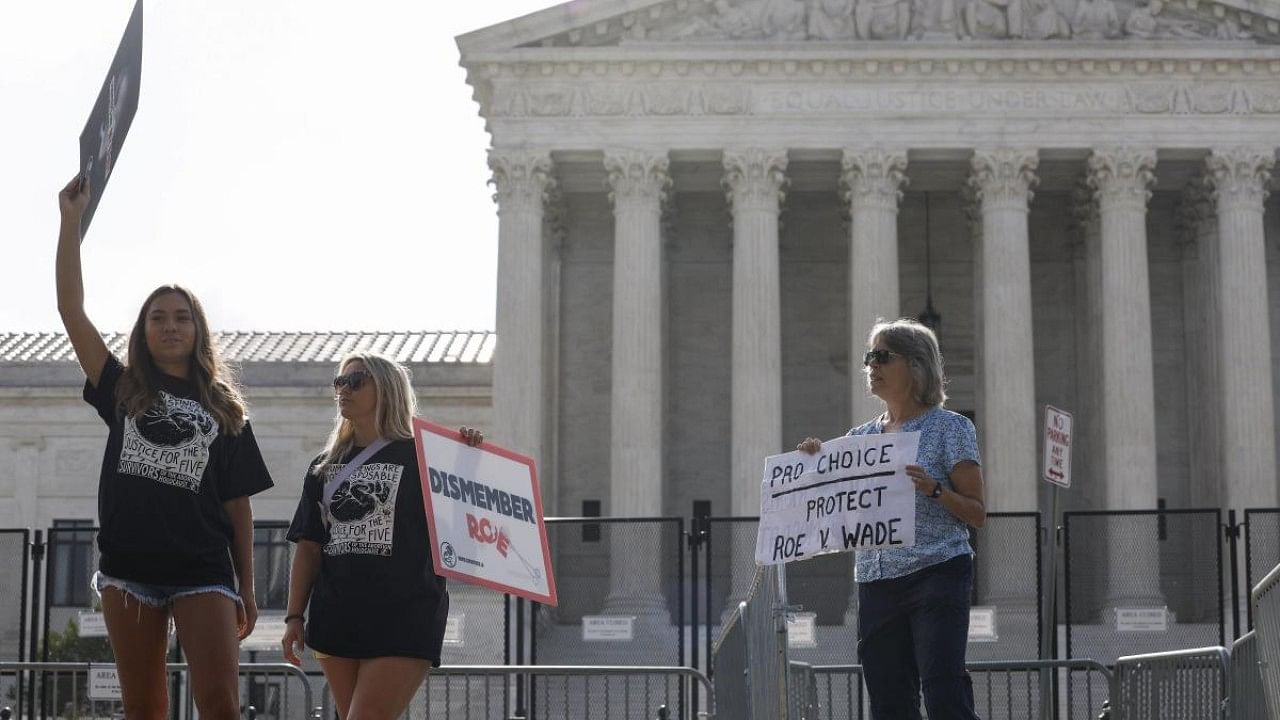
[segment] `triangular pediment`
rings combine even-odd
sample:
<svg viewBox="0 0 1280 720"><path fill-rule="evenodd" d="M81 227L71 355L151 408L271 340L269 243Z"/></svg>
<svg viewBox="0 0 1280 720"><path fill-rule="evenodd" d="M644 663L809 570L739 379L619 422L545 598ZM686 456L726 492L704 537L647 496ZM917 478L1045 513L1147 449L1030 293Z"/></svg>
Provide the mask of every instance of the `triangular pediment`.
<svg viewBox="0 0 1280 720"><path fill-rule="evenodd" d="M1280 44L1280 0L576 0L458 37L465 65L468 55L538 47L602 47L640 44L703 43L911 42L1020 41L1069 42L1237 42L1247 44Z"/></svg>

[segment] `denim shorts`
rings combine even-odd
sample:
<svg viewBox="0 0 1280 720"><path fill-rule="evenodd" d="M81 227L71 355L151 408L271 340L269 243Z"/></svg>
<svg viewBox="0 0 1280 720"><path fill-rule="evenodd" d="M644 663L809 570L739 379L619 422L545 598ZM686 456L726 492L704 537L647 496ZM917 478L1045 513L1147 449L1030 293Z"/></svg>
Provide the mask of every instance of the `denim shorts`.
<svg viewBox="0 0 1280 720"><path fill-rule="evenodd" d="M158 608L171 609L176 599L200 594L213 593L222 594L233 600L239 606L243 604L239 595L234 589L222 584L202 585L161 585L124 580L108 576L99 571L94 574L91 585L100 598L104 588L113 587L121 591L127 597L136 598L141 604Z"/></svg>

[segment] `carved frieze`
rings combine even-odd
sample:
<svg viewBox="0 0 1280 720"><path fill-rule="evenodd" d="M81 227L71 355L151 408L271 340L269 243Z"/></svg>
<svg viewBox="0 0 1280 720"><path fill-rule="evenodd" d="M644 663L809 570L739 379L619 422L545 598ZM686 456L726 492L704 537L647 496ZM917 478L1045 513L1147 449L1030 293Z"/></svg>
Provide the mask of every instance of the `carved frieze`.
<svg viewBox="0 0 1280 720"><path fill-rule="evenodd" d="M885 83L814 84L685 82L587 83L572 88L513 85L496 94L492 118L741 116L906 115L966 114L970 115L1033 116L1070 114L1075 116L1162 115L1280 114L1280 87L1273 82L1191 81L1151 81L1122 83L1072 82L1062 83L962 85L907 83L897 86Z"/></svg>
<svg viewBox="0 0 1280 720"><path fill-rule="evenodd" d="M606 36L617 41L774 41L901 40L950 41L998 39L1065 40L1165 40L1169 39L1248 40L1259 37L1248 28L1265 26L1267 19L1251 12L1209 2L1172 3L1161 0L903 0L708 0L689 4L685 12L663 15L640 32L634 18L629 32ZM591 41L580 34L568 37L569 45Z"/></svg>

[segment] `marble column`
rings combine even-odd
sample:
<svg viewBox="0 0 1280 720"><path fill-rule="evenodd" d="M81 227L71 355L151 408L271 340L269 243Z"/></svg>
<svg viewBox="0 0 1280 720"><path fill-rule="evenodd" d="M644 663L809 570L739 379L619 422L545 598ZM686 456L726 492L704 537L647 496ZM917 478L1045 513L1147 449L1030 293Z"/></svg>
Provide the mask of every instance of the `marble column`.
<svg viewBox="0 0 1280 720"><path fill-rule="evenodd" d="M548 194L555 186L550 155L545 151L495 148L490 150L488 159L498 207L499 229L496 330L498 343L493 360L493 441L539 459L544 455L545 385L544 268L545 264L544 207Z"/></svg>
<svg viewBox="0 0 1280 720"><path fill-rule="evenodd" d="M760 488L764 457L783 451L782 432L779 240L779 215L787 183L785 175L788 159L785 150L752 148L726 150L723 157L723 183L732 212L733 238L731 397L731 510L734 516L757 516L760 511ZM755 525L738 523L730 540L732 566L729 608L747 596L754 572Z"/></svg>
<svg viewBox="0 0 1280 720"><path fill-rule="evenodd" d="M1214 150L1207 159L1208 180L1213 190L1218 220L1217 266L1218 360L1221 376L1220 430L1223 443L1222 454L1223 499L1225 508L1275 507L1278 503L1275 450L1275 424L1273 412L1272 359L1263 214L1268 182L1276 159L1271 147L1234 147Z"/></svg>
<svg viewBox="0 0 1280 720"><path fill-rule="evenodd" d="M868 333L877 319L894 320L900 316L900 299L897 221L907 162L906 150L866 147L844 149L841 182L843 195L849 206L851 219L849 283L850 311L850 333L851 425L856 426L879 414L883 406L879 399L870 394L862 371L861 359L866 350Z"/></svg>
<svg viewBox="0 0 1280 720"><path fill-rule="evenodd" d="M1156 162L1155 151L1147 148L1118 147L1095 149L1088 162L1090 186L1095 190L1101 224L1101 305L1106 311L1102 314L1101 333L1102 377L1102 424L1105 435L1103 461L1108 509L1155 509L1157 496L1151 314L1146 231L1146 208Z"/></svg>
<svg viewBox="0 0 1280 720"><path fill-rule="evenodd" d="M724 152L724 183L732 210L734 246L733 269L731 388L731 433L732 513L738 516L759 514L761 473L765 456L782 452L781 364L779 242L778 220L786 183L787 152L752 148Z"/></svg>
<svg viewBox="0 0 1280 720"><path fill-rule="evenodd" d="M1038 420L1035 401L1028 215L1038 158L1036 149L1003 148L978 151L973 155L971 180L982 214L981 283L976 289L981 319L981 363L975 370L982 376L984 451L984 477L987 487L987 507L989 511L1032 511L1037 509L1038 471L1036 456Z"/></svg>
<svg viewBox="0 0 1280 720"><path fill-rule="evenodd" d="M1088 161L1088 180L1098 202L1100 223L1101 321L1101 413L1103 435L1102 459L1107 510L1155 510L1158 491L1156 468L1154 390L1149 279L1146 231L1146 209L1157 160L1153 148L1110 147L1095 149ZM1108 523L1109 547L1107 602L1108 607L1159 606L1159 560L1155 517L1112 518Z"/></svg>
<svg viewBox="0 0 1280 720"><path fill-rule="evenodd" d="M639 150L606 151L604 160L615 221L612 349L610 487L610 514L615 517L652 517L662 515L663 442L662 243L661 223L663 202L671 183L666 152ZM629 525L611 527L611 590L605 604L608 613L667 617L665 601L661 593L659 532L655 526Z"/></svg>

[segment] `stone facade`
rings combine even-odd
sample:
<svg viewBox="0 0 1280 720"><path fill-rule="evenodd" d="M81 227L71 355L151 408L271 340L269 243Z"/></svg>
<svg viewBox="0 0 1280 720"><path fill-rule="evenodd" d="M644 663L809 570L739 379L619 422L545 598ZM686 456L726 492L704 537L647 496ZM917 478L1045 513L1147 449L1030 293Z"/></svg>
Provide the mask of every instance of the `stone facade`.
<svg viewBox="0 0 1280 720"><path fill-rule="evenodd" d="M1274 332L1277 214L1267 196L1280 127L1280 12L1237 0L819 0L574 1L457 38L463 63L497 155L531 156L556 192L555 240L538 217L501 213L503 243L554 247L542 263L524 266L526 281L499 286L498 324L541 306L540 335L522 334L522 357L551 358L549 392L518 413L495 415L496 435L530 439L522 448L554 468L555 513L577 515L589 500L616 511L689 516L695 500L710 501L714 515L755 514L760 460L808 435L833 436L878 412L863 390L858 361L872 320L938 310L953 409L973 414L980 430L989 510L1048 512L1050 490L1038 479L1040 420L1046 402L1075 412L1078 443L1067 510L1277 506ZM644 157L646 168L662 167L662 203L625 213L615 187L619 157ZM1136 554L1113 564L1109 590L1117 600L1151 601L1124 581L1155 561ZM496 403L506 403L502 362L496 367ZM661 285L654 292L654 248L660 248ZM526 279L552 277L534 298Z"/></svg>

